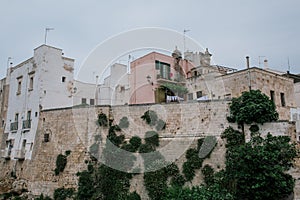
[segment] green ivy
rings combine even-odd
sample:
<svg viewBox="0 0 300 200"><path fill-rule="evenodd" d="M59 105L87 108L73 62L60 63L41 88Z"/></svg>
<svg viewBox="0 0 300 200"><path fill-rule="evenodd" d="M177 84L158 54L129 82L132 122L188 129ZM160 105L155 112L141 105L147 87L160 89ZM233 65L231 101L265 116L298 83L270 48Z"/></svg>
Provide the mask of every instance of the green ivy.
<svg viewBox="0 0 300 200"><path fill-rule="evenodd" d="M145 140L146 144L148 144L154 147L158 147L159 145L159 136L157 132L153 131L147 131L145 135Z"/></svg>
<svg viewBox="0 0 300 200"><path fill-rule="evenodd" d="M55 175L59 175L59 173L63 172L67 163L67 156L62 154L60 154L57 156L56 163L56 167L54 171L55 171Z"/></svg>
<svg viewBox="0 0 300 200"><path fill-rule="evenodd" d="M101 113L98 115L98 120L97 121L99 126L107 127L108 125L108 119L106 115L107 114Z"/></svg>
<svg viewBox="0 0 300 200"><path fill-rule="evenodd" d="M132 146L135 152L136 151L137 151L141 145L142 140L141 139L141 138L137 136L133 136L129 141L129 142Z"/></svg>
<svg viewBox="0 0 300 200"><path fill-rule="evenodd" d="M157 123L156 127L155 127L157 131L165 130L166 126L166 123L161 119L160 118L157 122Z"/></svg>
<svg viewBox="0 0 300 200"><path fill-rule="evenodd" d="M74 190L75 192L74 188L57 188L59 189L55 189L54 194L54 200L66 200L68 198L72 198L74 194Z"/></svg>
<svg viewBox="0 0 300 200"><path fill-rule="evenodd" d="M151 126L154 126L156 123L158 119L158 117L155 111L149 110L145 112L143 116L140 117L145 121L147 121L145 122Z"/></svg>
<svg viewBox="0 0 300 200"><path fill-rule="evenodd" d="M127 117L123 117L120 119L119 126L121 129L124 128L128 128L129 126L129 122Z"/></svg>
<svg viewBox="0 0 300 200"><path fill-rule="evenodd" d="M202 169L201 171L204 176L204 182L207 184L205 185L210 185L214 184L214 169L209 165L205 165Z"/></svg>

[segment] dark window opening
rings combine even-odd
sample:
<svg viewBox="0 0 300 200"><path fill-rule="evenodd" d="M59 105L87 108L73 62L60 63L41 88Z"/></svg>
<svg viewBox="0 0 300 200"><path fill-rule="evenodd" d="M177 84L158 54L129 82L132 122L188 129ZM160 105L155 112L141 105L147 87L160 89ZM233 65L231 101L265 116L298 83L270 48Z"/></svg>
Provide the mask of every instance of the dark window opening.
<svg viewBox="0 0 300 200"><path fill-rule="evenodd" d="M285 94L284 93L280 93L281 100L281 104L283 107L286 106L285 98Z"/></svg>
<svg viewBox="0 0 300 200"><path fill-rule="evenodd" d="M90 99L90 105L95 105L95 100L94 99Z"/></svg>
<svg viewBox="0 0 300 200"><path fill-rule="evenodd" d="M86 98L82 98L81 101L82 104L86 104Z"/></svg>
<svg viewBox="0 0 300 200"><path fill-rule="evenodd" d="M199 98L203 96L202 93L202 91L199 91L195 94L197 94L197 98Z"/></svg>
<svg viewBox="0 0 300 200"><path fill-rule="evenodd" d="M45 133L44 136L44 142L49 142L50 140L50 135L47 133Z"/></svg>
<svg viewBox="0 0 300 200"><path fill-rule="evenodd" d="M271 102L272 100L275 104L275 93L272 89L270 92Z"/></svg>
<svg viewBox="0 0 300 200"><path fill-rule="evenodd" d="M63 76L62 78L62 82L65 82L66 81L66 77Z"/></svg>

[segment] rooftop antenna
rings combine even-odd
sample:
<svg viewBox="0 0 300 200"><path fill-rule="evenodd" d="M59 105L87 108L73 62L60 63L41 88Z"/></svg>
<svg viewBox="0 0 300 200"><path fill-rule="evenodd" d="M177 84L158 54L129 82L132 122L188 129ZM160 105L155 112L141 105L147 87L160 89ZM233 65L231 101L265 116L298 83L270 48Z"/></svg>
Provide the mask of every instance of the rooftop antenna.
<svg viewBox="0 0 300 200"><path fill-rule="evenodd" d="M287 58L288 64L288 74L290 71L290 66L289 57Z"/></svg>
<svg viewBox="0 0 300 200"><path fill-rule="evenodd" d="M45 37L44 44L48 43L47 42L47 33L52 30L54 30L54 28L45 28Z"/></svg>
<svg viewBox="0 0 300 200"><path fill-rule="evenodd" d="M258 56L259 60L259 69L261 65L261 58L264 58L266 56Z"/></svg>
<svg viewBox="0 0 300 200"><path fill-rule="evenodd" d="M183 32L183 61L185 57L184 55L185 53L185 47L186 49L185 45L186 47L185 40L186 39L185 36L186 32L187 32L191 31L189 30L184 29Z"/></svg>
<svg viewBox="0 0 300 200"><path fill-rule="evenodd" d="M11 67L10 66L10 60L14 59L12 57L8 57L7 62L7 68Z"/></svg>

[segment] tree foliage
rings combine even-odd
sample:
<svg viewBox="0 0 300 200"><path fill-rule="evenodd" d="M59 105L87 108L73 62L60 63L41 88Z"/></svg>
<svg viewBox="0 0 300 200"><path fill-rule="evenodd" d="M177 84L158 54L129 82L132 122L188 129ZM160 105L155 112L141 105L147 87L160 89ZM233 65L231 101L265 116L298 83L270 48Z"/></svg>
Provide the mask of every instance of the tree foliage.
<svg viewBox="0 0 300 200"><path fill-rule="evenodd" d="M276 121L278 118L278 114L276 111L276 107L273 101L270 100L268 96L262 93L258 90L253 90L249 91L243 92L241 96L237 98L233 98L230 107L230 115L227 119L231 122L237 122L238 124L242 124L246 123L247 124L256 123L260 123L262 124L266 122Z"/></svg>
<svg viewBox="0 0 300 200"><path fill-rule="evenodd" d="M270 199L281 199L289 195L293 192L294 185L294 181L292 177L284 172L292 166L293 160L297 154L294 144L290 144L290 138L287 136L278 136L276 137L268 134L266 138L262 138L259 134L254 134L249 142L245 143L241 142L240 137L241 133L230 128L228 128L223 135L227 140L226 167L224 178L227 183L227 188L235 197L235 199L251 199L255 200Z"/></svg>

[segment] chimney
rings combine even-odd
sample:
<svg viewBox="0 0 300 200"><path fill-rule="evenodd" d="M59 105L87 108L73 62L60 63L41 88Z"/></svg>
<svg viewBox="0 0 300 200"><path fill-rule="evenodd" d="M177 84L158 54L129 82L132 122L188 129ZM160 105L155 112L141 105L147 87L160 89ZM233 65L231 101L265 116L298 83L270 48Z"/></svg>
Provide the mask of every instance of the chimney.
<svg viewBox="0 0 300 200"><path fill-rule="evenodd" d="M247 65L247 69L249 69L250 65L249 60L249 56L246 56Z"/></svg>
<svg viewBox="0 0 300 200"><path fill-rule="evenodd" d="M268 65L268 60L266 58L264 61L264 69L268 69L269 68Z"/></svg>

